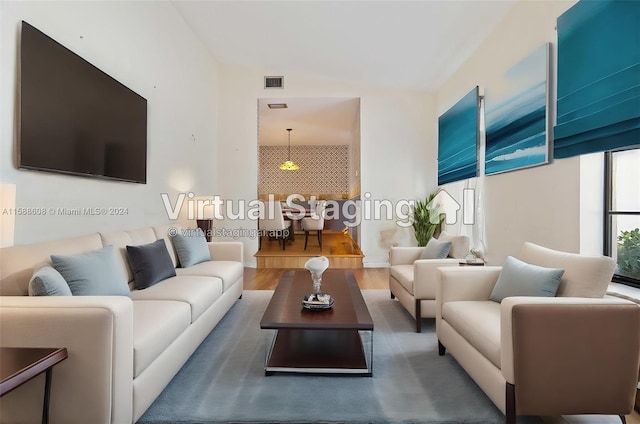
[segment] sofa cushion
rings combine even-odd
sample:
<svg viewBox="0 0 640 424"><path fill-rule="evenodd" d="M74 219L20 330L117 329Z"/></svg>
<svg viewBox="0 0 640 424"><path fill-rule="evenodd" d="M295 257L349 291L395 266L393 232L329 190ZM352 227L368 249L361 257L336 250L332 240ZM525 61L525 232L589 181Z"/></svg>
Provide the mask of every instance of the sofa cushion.
<svg viewBox="0 0 640 424"><path fill-rule="evenodd" d="M451 241L442 241L432 238L428 242L421 256L421 259L443 259L447 257L451 249L452 243Z"/></svg>
<svg viewBox="0 0 640 424"><path fill-rule="evenodd" d="M135 285L137 289L144 289L158 282L170 277L176 276L175 269L163 238L152 243L136 246L126 246L129 262L133 271Z"/></svg>
<svg viewBox="0 0 640 424"><path fill-rule="evenodd" d="M177 275L208 276L217 277L221 279L223 283L223 291L228 290L243 274L243 267L242 263L233 261L207 261L192 266L188 268L180 268L176 269Z"/></svg>
<svg viewBox="0 0 640 424"><path fill-rule="evenodd" d="M190 304L191 308L191 322L195 322L199 316L211 306L222 294L222 283L221 279L215 277L195 276L176 276L161 281L143 290L133 290L131 294L132 300L171 300L184 302Z"/></svg>
<svg viewBox="0 0 640 424"><path fill-rule="evenodd" d="M498 368L501 368L500 357L501 336L500 331L501 323L500 304L492 301L454 301L444 303L442 307L442 318L445 320L472 345Z"/></svg>
<svg viewBox="0 0 640 424"><path fill-rule="evenodd" d="M565 271L558 287L557 296L599 298L603 297L611 281L617 263L612 258L605 256L591 256L557 251L530 243L525 242L517 257L521 260L531 264L552 268L563 268Z"/></svg>
<svg viewBox="0 0 640 424"><path fill-rule="evenodd" d="M48 265L38 269L33 275L29 283L28 291L30 296L71 296L72 294L70 288L62 275L54 268Z"/></svg>
<svg viewBox="0 0 640 424"><path fill-rule="evenodd" d="M560 268L547 268L529 264L510 256L506 259L489 299L500 303L504 298L512 296L526 296L553 297L556 293L564 270Z"/></svg>
<svg viewBox="0 0 640 424"><path fill-rule="evenodd" d="M103 248L81 254L65 256L61 255L51 255L52 265L64 278L69 286L73 295L113 295L130 296L126 276L118 263L116 249L112 244Z"/></svg>
<svg viewBox="0 0 640 424"><path fill-rule="evenodd" d="M469 247L470 241L467 236L460 235L458 236L450 234L446 232L442 232L437 239L440 241L451 241L451 248L449 253L449 257L460 259L463 259L469 252Z"/></svg>
<svg viewBox="0 0 640 424"><path fill-rule="evenodd" d="M390 275L398 281L409 293L414 294L414 265L395 265L390 268Z"/></svg>
<svg viewBox="0 0 640 424"><path fill-rule="evenodd" d="M189 231L188 234L183 234L182 232L178 232L173 238L173 242L181 268L186 268L202 262L211 260L210 252L208 248L205 236L203 231L199 229L197 230Z"/></svg>
<svg viewBox="0 0 640 424"><path fill-rule="evenodd" d="M101 240L104 246L111 245L115 246L118 252L119 264L126 274L127 276L127 281L131 282L134 281L134 274L129 263L126 248L127 245L141 245L151 243L157 240L152 228L148 227L142 229L109 233L104 234L100 233Z"/></svg>
<svg viewBox="0 0 640 424"><path fill-rule="evenodd" d="M189 303L174 301L157 301L146 300L133 302L133 337L134 359L134 378L138 376L172 343L189 327L191 319L191 312Z"/></svg>

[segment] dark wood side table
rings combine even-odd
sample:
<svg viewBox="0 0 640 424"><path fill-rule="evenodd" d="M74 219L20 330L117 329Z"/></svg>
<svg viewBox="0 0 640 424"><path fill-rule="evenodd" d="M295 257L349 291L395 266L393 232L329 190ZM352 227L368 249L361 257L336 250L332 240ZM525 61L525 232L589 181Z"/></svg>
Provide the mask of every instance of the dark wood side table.
<svg viewBox="0 0 640 424"><path fill-rule="evenodd" d="M0 350L0 396L4 395L45 371L45 386L42 419L42 424L48 424L48 418L51 382L52 376L52 367L68 357L68 353L66 348L32 348L2 347Z"/></svg>

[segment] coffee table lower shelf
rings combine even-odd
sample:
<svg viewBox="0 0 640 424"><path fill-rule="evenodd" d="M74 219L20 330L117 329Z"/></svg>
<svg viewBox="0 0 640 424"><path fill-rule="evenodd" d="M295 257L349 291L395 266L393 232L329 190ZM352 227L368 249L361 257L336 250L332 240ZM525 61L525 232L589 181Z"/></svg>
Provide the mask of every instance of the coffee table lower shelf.
<svg viewBox="0 0 640 424"><path fill-rule="evenodd" d="M372 376L372 366L373 342L372 331L367 331L348 329L333 330L305 329L279 329L272 333L272 342L267 344L267 350L265 364L265 375L269 376L276 372L319 374L344 374L362 376Z"/></svg>

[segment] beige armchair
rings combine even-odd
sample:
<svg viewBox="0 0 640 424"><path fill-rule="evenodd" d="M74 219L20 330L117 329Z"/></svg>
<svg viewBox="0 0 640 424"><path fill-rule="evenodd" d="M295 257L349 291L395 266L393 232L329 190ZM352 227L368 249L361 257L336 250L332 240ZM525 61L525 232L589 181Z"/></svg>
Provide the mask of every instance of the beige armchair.
<svg viewBox="0 0 640 424"><path fill-rule="evenodd" d="M450 353L505 415L507 424L516 423L516 415L543 415L603 414L623 416L632 412L636 390L638 370L640 366L640 307L628 300L603 298L616 264L609 257L592 257L556 251L526 242L517 257L522 261L547 268L561 268L565 269L556 297L505 297L500 304L489 299L502 267L480 267L440 268L438 274L436 325L440 354Z"/></svg>
<svg viewBox="0 0 640 424"><path fill-rule="evenodd" d="M390 264L389 283L391 298L399 301L415 320L416 324L416 332L421 333L421 318L434 318L436 314L436 287L437 279L436 272L439 267L457 267L462 259L469 253L469 238L465 236L454 236L443 232L437 240L444 241L451 241L452 245L447 259L420 259L425 247L391 247L389 260Z"/></svg>

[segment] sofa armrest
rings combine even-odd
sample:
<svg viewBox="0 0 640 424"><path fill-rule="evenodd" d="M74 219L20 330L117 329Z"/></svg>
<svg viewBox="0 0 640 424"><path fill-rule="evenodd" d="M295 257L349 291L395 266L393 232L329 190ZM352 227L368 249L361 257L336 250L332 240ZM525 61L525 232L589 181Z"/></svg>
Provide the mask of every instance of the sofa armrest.
<svg viewBox="0 0 640 424"><path fill-rule="evenodd" d="M389 254L389 260L390 266L399 265L408 265L413 264L416 260L420 259L425 247L391 247Z"/></svg>
<svg viewBox="0 0 640 424"><path fill-rule="evenodd" d="M69 357L54 367L51 392L50 416L52 422L71 423L124 423L132 421L133 356L133 305L130 298L119 296L64 296L46 297L6 296L0 298L0 347L67 347ZM3 422L38 422L40 411L32 406L41 404L43 381L37 379L27 383L0 399Z"/></svg>
<svg viewBox="0 0 640 424"><path fill-rule="evenodd" d="M243 242L230 242L207 242L212 260L230 261L234 261L238 262L243 263Z"/></svg>
<svg viewBox="0 0 640 424"><path fill-rule="evenodd" d="M488 300L502 268L498 266L487 266L483 267L454 267L440 268L437 270L438 290L439 303L454 301L481 300Z"/></svg>
<svg viewBox="0 0 640 424"><path fill-rule="evenodd" d="M439 267L455 267L459 266L460 259L448 258L450 259L422 259L414 261L414 297L417 299L436 299L436 288L438 277L437 273Z"/></svg>
<svg viewBox="0 0 640 424"><path fill-rule="evenodd" d="M436 272L436 322L440 321L442 316L442 304L446 302L456 301L479 300L488 300L502 268L498 266L487 266L483 267L455 267L439 268Z"/></svg>
<svg viewBox="0 0 640 424"><path fill-rule="evenodd" d="M518 414L536 415L541 411L552 415L585 413L591 411L606 414L630 413L634 404L638 370L640 366L640 307L632 302L612 299L574 298L509 297L503 300L501 307L501 369L505 379L516 387L516 402Z"/></svg>

